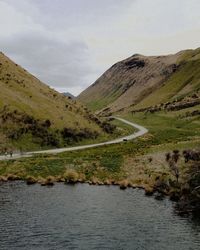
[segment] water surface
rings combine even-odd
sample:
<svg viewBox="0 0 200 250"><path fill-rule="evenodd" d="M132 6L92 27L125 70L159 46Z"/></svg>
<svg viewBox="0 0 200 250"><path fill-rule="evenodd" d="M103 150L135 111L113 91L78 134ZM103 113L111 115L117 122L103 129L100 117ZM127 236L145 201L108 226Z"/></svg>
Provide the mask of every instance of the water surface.
<svg viewBox="0 0 200 250"><path fill-rule="evenodd" d="M191 221L187 218L182 218L174 214L173 210L172 203L166 199L162 201L158 201L151 197L145 197L142 190L127 189L124 192L117 187L97 186L90 186L86 184L82 184L73 186L61 184L57 184L53 187L49 188L38 185L28 186L24 183L20 182L11 182L0 185L0 250L32 249L48 250L63 249L78 249L85 250L94 249L119 250L123 249L140 250L163 250L167 249L172 250L195 250L200 249L200 223Z"/></svg>

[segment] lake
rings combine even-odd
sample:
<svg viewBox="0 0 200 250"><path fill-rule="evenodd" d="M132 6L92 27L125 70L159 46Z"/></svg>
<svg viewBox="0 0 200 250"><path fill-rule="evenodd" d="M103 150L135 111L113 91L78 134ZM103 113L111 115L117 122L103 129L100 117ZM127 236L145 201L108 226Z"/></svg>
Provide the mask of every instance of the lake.
<svg viewBox="0 0 200 250"><path fill-rule="evenodd" d="M140 250L163 250L168 249L173 250L192 250L200 249L200 222L177 216L174 212L173 207L173 203L166 199L160 201L153 198L145 196L143 190L133 189L121 190L115 186L90 186L86 184L66 185L59 183L52 187L43 187L37 184L29 186L22 182L7 182L0 185L0 250L33 249L43 250L68 249L76 249L87 250L94 249L119 250L123 249Z"/></svg>

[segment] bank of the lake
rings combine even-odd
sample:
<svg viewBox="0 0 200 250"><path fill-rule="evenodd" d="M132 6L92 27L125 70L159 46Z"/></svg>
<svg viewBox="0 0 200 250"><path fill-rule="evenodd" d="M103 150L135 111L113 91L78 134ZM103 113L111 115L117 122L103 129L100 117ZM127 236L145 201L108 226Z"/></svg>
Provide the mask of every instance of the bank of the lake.
<svg viewBox="0 0 200 250"><path fill-rule="evenodd" d="M187 164L185 156L181 151L174 150L171 154L171 160L167 162L165 153L156 152L153 154L144 154L135 147L142 144L141 139L134 143L129 142L111 147L110 146L100 150L96 148L77 152L69 152L61 154L57 156L51 155L47 155L37 156L30 158L15 159L7 161L0 161L0 183L10 181L23 180L29 185L38 183L44 186L51 186L58 182L63 182L67 184L86 183L93 185L118 185L120 189L133 188L141 188L145 190L145 194L150 196L154 194L157 197L169 196L174 201L181 201L179 208L180 214L199 213L200 206L199 193L199 160L195 161L191 158ZM195 157L200 157L199 151L190 151L188 156L192 157L193 153ZM178 163L170 161L177 158ZM176 165L178 168L178 177L176 174ZM128 155L123 155L124 150Z"/></svg>
<svg viewBox="0 0 200 250"><path fill-rule="evenodd" d="M20 179L30 183L38 182L44 185L51 185L55 182L59 181L66 182L86 182L91 184L100 185L104 184L108 185L113 184L119 184L121 188L132 187L140 187L145 189L148 195L152 195L152 193L160 193L163 195L170 195L172 199L176 200L182 197L182 191L184 196L189 190L189 194L193 193L194 188L197 194L195 196L195 204L198 197L197 203L199 204L198 192L195 188L200 185L198 175L191 187L187 185L193 173L187 174L192 169L193 161L186 164L183 155L183 151L190 149L200 151L200 143L198 119L187 121L177 116L182 114L176 114L162 112L154 114L141 114L129 115L124 118L131 121L135 121L148 129L149 133L139 138L114 145L104 145L103 147L86 149L79 151L65 152L55 155L38 155L28 158L15 159L6 161L0 161L0 179L3 181ZM179 150L180 155L178 165L179 173L178 184L173 169L170 169L169 162L166 162L165 153ZM190 206L187 210L191 210Z"/></svg>
<svg viewBox="0 0 200 250"><path fill-rule="evenodd" d="M69 185L57 184L50 188L37 185L27 186L24 182L8 182L0 185L0 202L1 206L0 221L1 225L0 230L0 242L2 250L27 249L33 249L44 250L49 249L113 249L117 250L124 249L172 250L178 249L187 250L191 249L195 250L199 249L200 243L200 225L198 221L193 221L188 218L179 217L174 214L173 203L166 199L161 201L148 197L144 196L142 191L137 189L128 189L123 191L113 186L91 186L87 184Z"/></svg>

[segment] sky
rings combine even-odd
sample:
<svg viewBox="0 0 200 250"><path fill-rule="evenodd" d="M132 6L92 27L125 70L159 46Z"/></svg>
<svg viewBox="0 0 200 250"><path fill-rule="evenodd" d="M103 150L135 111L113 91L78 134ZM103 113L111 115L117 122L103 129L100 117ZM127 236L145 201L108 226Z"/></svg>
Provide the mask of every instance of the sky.
<svg viewBox="0 0 200 250"><path fill-rule="evenodd" d="M95 81L105 71L115 63L132 55L137 53L145 55L157 55L175 53L181 50L200 47L200 0L0 0L0 50L17 63L25 68L44 82L60 92L68 92L77 95Z"/></svg>

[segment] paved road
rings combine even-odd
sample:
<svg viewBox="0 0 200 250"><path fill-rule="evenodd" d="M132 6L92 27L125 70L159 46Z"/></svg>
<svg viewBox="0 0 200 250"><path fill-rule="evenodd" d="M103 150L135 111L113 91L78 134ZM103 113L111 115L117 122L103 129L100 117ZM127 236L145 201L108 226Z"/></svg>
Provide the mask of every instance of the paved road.
<svg viewBox="0 0 200 250"><path fill-rule="evenodd" d="M126 120L122 118L117 117L113 117L113 118L118 120L131 126L137 129L138 129L138 131L130 135L126 136L120 138L105 142L87 145L78 146L63 148L52 149L46 150L37 151L27 152L22 154L16 153L15 155L14 153L12 157L8 156L0 156L0 160L18 159L19 158L26 157L30 157L36 154L55 154L70 151L74 151L91 148L102 146L119 143L124 141L131 140L143 135L149 131L145 128L137 124Z"/></svg>

